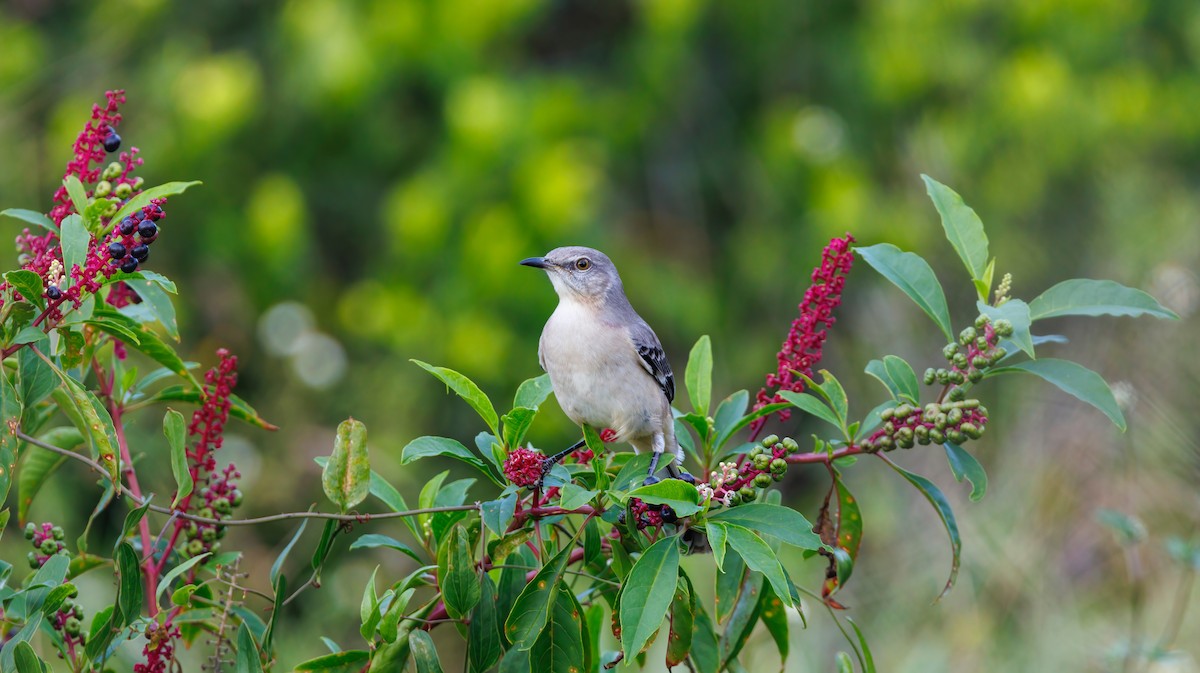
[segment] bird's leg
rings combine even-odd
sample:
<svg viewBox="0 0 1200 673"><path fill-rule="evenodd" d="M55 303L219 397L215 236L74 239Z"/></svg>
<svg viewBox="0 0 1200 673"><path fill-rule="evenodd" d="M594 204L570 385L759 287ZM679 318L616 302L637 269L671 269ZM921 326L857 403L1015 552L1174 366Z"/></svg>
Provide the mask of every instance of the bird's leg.
<svg viewBox="0 0 1200 673"><path fill-rule="evenodd" d="M650 485L659 482L659 478L655 475L661 458L665 450L665 440L662 433L657 433L653 436L652 443L652 454L647 476L642 485ZM670 463L674 464L674 458ZM670 466L667 471L670 472Z"/></svg>
<svg viewBox="0 0 1200 673"><path fill-rule="evenodd" d="M681 468L676 460L672 460L670 464L668 464L666 468L671 478L679 479L694 485L696 482L696 478L692 475Z"/></svg>
<svg viewBox="0 0 1200 673"><path fill-rule="evenodd" d="M569 454L581 448L586 445L586 439L581 439L579 442L558 453L548 457L543 460L540 478L538 484L540 486L553 467Z"/></svg>
<svg viewBox="0 0 1200 673"><path fill-rule="evenodd" d="M652 446L653 450L648 476L643 485L648 485L660 481L655 475L661 458L665 451L665 438L660 434L654 437ZM692 484L696 483L696 478L679 467L682 460L682 447L679 447L676 453L665 467L667 473L670 478L682 480Z"/></svg>

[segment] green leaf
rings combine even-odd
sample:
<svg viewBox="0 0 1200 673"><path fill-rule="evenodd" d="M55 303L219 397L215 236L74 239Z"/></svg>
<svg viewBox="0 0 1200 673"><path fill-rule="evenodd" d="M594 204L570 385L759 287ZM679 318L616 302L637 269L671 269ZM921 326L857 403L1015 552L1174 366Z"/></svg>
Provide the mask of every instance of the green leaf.
<svg viewBox="0 0 1200 673"><path fill-rule="evenodd" d="M536 662L535 669L540 673L574 673L581 670L586 657L583 636L582 609L569 590L560 581L547 627L529 651L530 662Z"/></svg>
<svg viewBox="0 0 1200 673"><path fill-rule="evenodd" d="M9 285L20 293L22 297L40 309L45 308L45 301L43 295L45 288L43 280L37 273L27 270L14 270L3 274L4 279Z"/></svg>
<svg viewBox="0 0 1200 673"><path fill-rule="evenodd" d="M0 211L0 216L5 216L24 221L31 224L42 227L57 234L58 230L51 219L42 213L26 209L12 208Z"/></svg>
<svg viewBox="0 0 1200 673"><path fill-rule="evenodd" d="M229 400L231 404L230 411L231 416L255 426L267 430L275 430L279 428L261 418L255 409L236 395L230 395ZM176 385L164 388L153 395L148 401L158 402L163 401L181 401L199 405L203 403L203 396L199 389Z"/></svg>
<svg viewBox="0 0 1200 673"><path fill-rule="evenodd" d="M66 290L75 284L75 280L71 272L74 267L86 268L86 257L91 237L84 224L82 217L78 215L70 215L62 220L60 238L64 261L64 280L62 289Z"/></svg>
<svg viewBox="0 0 1200 673"><path fill-rule="evenodd" d="M719 648L723 668L736 661L736 657L747 641L759 616L760 597L763 584L763 576L758 573L746 573L741 585L736 603L732 605L732 609L724 632L720 637Z"/></svg>
<svg viewBox="0 0 1200 673"><path fill-rule="evenodd" d="M333 653L312 659L298 664L294 667L294 671L319 671L323 673L356 673L362 669L364 665L370 658L370 653L363 650L352 650Z"/></svg>
<svg viewBox="0 0 1200 673"><path fill-rule="evenodd" d="M948 341L953 341L950 316L943 289L932 269L924 259L914 253L902 251L894 245L885 243L872 246L854 248L864 260L911 298L939 327Z"/></svg>
<svg viewBox="0 0 1200 673"><path fill-rule="evenodd" d="M947 238L956 251L974 280L982 280L985 276L988 263L988 240L982 222L974 210L967 206L959 195L950 188L923 174L922 178L926 184L928 193L940 215ZM987 289L980 297L986 299Z"/></svg>
<svg viewBox="0 0 1200 673"><path fill-rule="evenodd" d="M77 214L81 216L86 212L88 205L88 199L85 188L78 177L74 175L68 175L63 179L63 184L67 191L68 196Z"/></svg>
<svg viewBox="0 0 1200 673"><path fill-rule="evenodd" d="M782 566L775 554L767 543L763 541L756 532L742 526L726 523L729 546L736 550L750 569L762 573L786 605L792 605L788 582Z"/></svg>
<svg viewBox="0 0 1200 673"><path fill-rule="evenodd" d="M22 641L15 644L13 651L13 657L16 673L41 673L44 669L45 664L36 654L32 646L26 641Z"/></svg>
<svg viewBox="0 0 1200 673"><path fill-rule="evenodd" d="M174 181L144 190L127 201L109 221L117 224L127 216L149 204L153 199L163 198L182 193L191 187L203 184L199 181Z"/></svg>
<svg viewBox="0 0 1200 673"><path fill-rule="evenodd" d="M552 385L548 374L543 374L537 377L526 380L518 387L514 400L513 406L537 409L547 398L552 392Z"/></svg>
<svg viewBox="0 0 1200 673"><path fill-rule="evenodd" d="M446 368L434 366L417 360L410 360L432 374L467 402L481 417L489 427L493 435L500 436L497 414L490 400L475 383L460 373Z"/></svg>
<svg viewBox="0 0 1200 673"><path fill-rule="evenodd" d="M37 494L50 476L67 460L66 456L35 447L20 450L22 457L18 478L18 520L24 526L29 508ZM72 450L86 442L77 428L66 426L54 428L39 436L39 440L66 450Z"/></svg>
<svg viewBox="0 0 1200 673"><path fill-rule="evenodd" d="M909 363L900 357L892 355L888 355L883 358L883 364L888 377L895 385L901 396L916 404L920 398L918 381L915 372Z"/></svg>
<svg viewBox="0 0 1200 673"><path fill-rule="evenodd" d="M721 522L710 519L706 524L706 530L710 545L712 549L716 565L719 571L725 573L724 563L727 547L727 540L728 534L726 526Z"/></svg>
<svg viewBox="0 0 1200 673"><path fill-rule="evenodd" d="M969 498L973 503L982 499L986 492L988 483L986 473L982 465L969 453L959 446L951 442L945 442L944 447L953 475L957 481L962 482L964 477L973 485Z"/></svg>
<svg viewBox="0 0 1200 673"><path fill-rule="evenodd" d="M730 523L755 530L764 535L769 535L796 547L804 549L818 549L822 548L821 537L812 531L812 524L799 512L788 507L763 503L748 503L725 510L721 510L708 517L709 521L718 521L722 523Z"/></svg>
<svg viewBox="0 0 1200 673"><path fill-rule="evenodd" d="M789 629L786 608L769 584L763 588L759 607L760 619L773 639L781 659L781 668L785 665L789 654Z"/></svg>
<svg viewBox="0 0 1200 673"><path fill-rule="evenodd" d="M401 456L401 464L407 464L429 456L441 456L453 458L474 467L499 485L503 486L504 482L495 472L493 468L459 442L450 438L431 436L422 436L413 440L402 449Z"/></svg>
<svg viewBox="0 0 1200 673"><path fill-rule="evenodd" d="M956 580L961 561L961 540L952 508L942 492L934 483L923 477L905 470L889 460L885 460L889 465L913 485L931 504L941 519L947 531L951 545L952 557L952 562L950 574L944 589L936 598L935 603L947 594L954 585Z"/></svg>
<svg viewBox="0 0 1200 673"><path fill-rule="evenodd" d="M44 617L49 618L59 611L65 601L73 592L77 592L76 588L72 583L67 582L57 585L49 590L40 609Z"/></svg>
<svg viewBox="0 0 1200 673"><path fill-rule="evenodd" d="M467 616L479 601L481 593L479 580L475 571L475 565L466 531L462 526L456 526L443 545L439 548L438 561L438 580L447 612L452 618L459 619Z"/></svg>
<svg viewBox="0 0 1200 673"><path fill-rule="evenodd" d="M749 404L749 393L745 390L739 390L723 400L718 406L713 418L713 426L717 441L715 448L719 448L723 441L734 432L739 422L745 417L746 409Z"/></svg>
<svg viewBox="0 0 1200 673"><path fill-rule="evenodd" d="M182 414L172 409L168 409L163 418L163 429L169 445L171 460L171 469L177 485L177 491L170 507L175 508L180 502L191 494L194 487L194 482L189 467L186 452L185 440L187 431L186 423Z"/></svg>
<svg viewBox="0 0 1200 673"><path fill-rule="evenodd" d="M791 406L789 403L772 403L751 411L735 423L727 430L719 433L714 447L719 449L724 446L735 433L754 422L755 420Z"/></svg>
<svg viewBox="0 0 1200 673"><path fill-rule="evenodd" d="M26 412L46 398L58 386L58 380L54 370L49 364L44 361L31 349L23 349L17 354L20 385L18 386L19 398L26 408Z"/></svg>
<svg viewBox="0 0 1200 673"><path fill-rule="evenodd" d="M739 603L738 598L741 592L746 569L744 561L736 551L728 551L722 564L723 570L716 577L715 606L715 615L718 623L726 623ZM724 529L726 525L709 521L709 528L718 526ZM727 538L727 532L723 532L723 539ZM762 575L756 575L760 582Z"/></svg>
<svg viewBox="0 0 1200 673"><path fill-rule="evenodd" d="M489 574L482 574L480 599L472 614L470 623L468 627L467 644L468 662L470 673L484 673L496 663L501 654L501 645L499 637L496 592L496 587Z"/></svg>
<svg viewBox="0 0 1200 673"><path fill-rule="evenodd" d="M503 536L512 520L515 513L517 494L514 492L496 500L480 503L481 518L484 524L498 536Z"/></svg>
<svg viewBox="0 0 1200 673"><path fill-rule="evenodd" d="M303 533L309 520L303 519L300 525L287 544L273 562L269 572L269 579L273 585L279 576L283 565L288 556Z"/></svg>
<svg viewBox="0 0 1200 673"><path fill-rule="evenodd" d="M639 653L662 624L674 596L678 576L679 558L679 540L677 536L663 537L646 550L634 564L622 588L619 607L622 650L627 660Z"/></svg>
<svg viewBox="0 0 1200 673"><path fill-rule="evenodd" d="M696 599L690 588L690 584L681 572L669 611L669 636L667 644L666 665L671 668L685 661L691 649L692 640L694 629L694 616L696 605Z"/></svg>
<svg viewBox="0 0 1200 673"><path fill-rule="evenodd" d="M132 304L125 308L138 307L142 308L146 315L161 324L172 339L179 342L179 337L175 307L170 297L158 281L130 279L125 281L143 300L140 304ZM122 313L136 317L123 309Z"/></svg>
<svg viewBox="0 0 1200 673"><path fill-rule="evenodd" d="M560 507L569 510L574 510L579 508L591 501L599 492L598 490L589 490L572 483L568 483L561 487L561 492Z"/></svg>
<svg viewBox="0 0 1200 673"><path fill-rule="evenodd" d="M206 552L190 558L174 567L160 579L156 591L155 598L156 604L160 601L162 595L174 580L210 556L212 552Z"/></svg>
<svg viewBox="0 0 1200 673"><path fill-rule="evenodd" d="M407 555L420 564L424 562L417 552L407 545L391 537L381 534L364 534L357 539L349 546L349 550L384 547L396 550Z"/></svg>
<svg viewBox="0 0 1200 673"><path fill-rule="evenodd" d="M1065 392L1093 406L1102 412L1123 432L1127 428L1123 414L1108 385L1100 375L1089 369L1072 361L1050 358L1043 358L1038 360L1023 362L990 370L988 376L1019 372L1033 374L1056 386Z"/></svg>
<svg viewBox="0 0 1200 673"><path fill-rule="evenodd" d="M119 483L119 469L118 444L114 425L108 411L90 391L85 389L75 380L60 370L54 369L63 382L73 410L77 412L77 420L85 425L80 430L91 438L92 457L106 467L110 479L115 483Z"/></svg>
<svg viewBox="0 0 1200 673"><path fill-rule="evenodd" d="M119 621L120 625L127 625L132 623L140 617L143 603L143 591L140 565L138 556L132 545L127 542L122 542L117 546L115 558L119 575L119 581L116 602L118 609Z"/></svg>
<svg viewBox="0 0 1200 673"><path fill-rule="evenodd" d="M287 595L287 575L277 575L272 581L272 591L274 598L269 622L262 639L262 651L269 662L274 658L273 637L282 614Z"/></svg>
<svg viewBox="0 0 1200 673"><path fill-rule="evenodd" d="M351 418L339 424L334 449L323 471L322 484L325 494L343 513L361 503L369 493L370 471L367 444L367 432L364 424Z"/></svg>
<svg viewBox="0 0 1200 673"><path fill-rule="evenodd" d="M504 440L507 447L514 448L521 445L537 414L537 410L533 408L515 407L502 417Z"/></svg>
<svg viewBox="0 0 1200 673"><path fill-rule="evenodd" d="M1103 508L1096 511L1096 519L1115 533L1119 543L1123 546L1131 546L1145 541L1148 536L1145 526L1139 518L1111 509Z"/></svg>
<svg viewBox="0 0 1200 673"><path fill-rule="evenodd" d="M778 393L780 397L790 404L808 413L840 430L842 429L842 423L834 411L812 394L783 390Z"/></svg>
<svg viewBox="0 0 1200 673"><path fill-rule="evenodd" d="M236 673L262 673L261 657L256 643L247 625L243 622L238 629L237 638L237 644Z"/></svg>
<svg viewBox="0 0 1200 673"><path fill-rule="evenodd" d="M711 397L713 358L710 339L708 335L702 335L690 351L685 372L685 381L692 404L696 412L703 416L707 416L709 409Z"/></svg>
<svg viewBox="0 0 1200 673"><path fill-rule="evenodd" d="M555 595L557 583L567 564L571 549L567 546L547 562L524 588L514 603L505 623L505 635L514 648L528 651L534 644L545 628Z"/></svg>
<svg viewBox="0 0 1200 673"><path fill-rule="evenodd" d="M997 308L980 301L976 303L980 313L989 316L993 321L1001 319L1009 320L1013 327L1013 333L1010 339L1024 352L1031 358L1035 357L1033 340L1030 331L1031 322L1029 306L1019 299L1009 299Z"/></svg>
<svg viewBox="0 0 1200 673"><path fill-rule="evenodd" d="M151 358L181 377L191 382L196 388L200 388L200 383L177 353L156 334L134 319L105 306L99 306L95 309L94 319L88 323L120 339L125 340L127 344ZM136 342L127 341L129 332L136 336Z"/></svg>
<svg viewBox="0 0 1200 673"><path fill-rule="evenodd" d="M677 516L683 517L692 515L701 510L699 493L695 486L680 479L666 479L656 483L634 489L628 493L628 497L637 498L648 504L657 505L668 505L674 510Z"/></svg>
<svg viewBox="0 0 1200 673"><path fill-rule="evenodd" d="M1150 295L1140 290L1128 287L1110 280L1072 279L1058 283L1044 292L1029 304L1031 319L1035 320L1070 315L1095 316L1103 315L1122 316L1150 315L1157 318L1178 319L1176 314L1163 306Z"/></svg>
<svg viewBox="0 0 1200 673"><path fill-rule="evenodd" d="M711 619L705 611L701 604L697 603L695 607L694 624L690 657L698 673L717 673L720 663L718 645Z"/></svg>
<svg viewBox="0 0 1200 673"><path fill-rule="evenodd" d="M439 658L431 638L426 631L417 629L409 635L409 643L417 673L443 673Z"/></svg>
<svg viewBox="0 0 1200 673"><path fill-rule="evenodd" d="M851 625L856 635L861 652L864 666L863 673L876 673L876 669L871 651L868 643L860 628L852 618L847 617L847 620Z"/></svg>

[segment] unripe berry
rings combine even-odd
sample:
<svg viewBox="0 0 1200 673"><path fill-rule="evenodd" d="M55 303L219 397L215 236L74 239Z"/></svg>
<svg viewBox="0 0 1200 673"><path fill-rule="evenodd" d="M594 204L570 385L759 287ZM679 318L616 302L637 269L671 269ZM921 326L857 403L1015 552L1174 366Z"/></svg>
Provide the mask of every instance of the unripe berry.
<svg viewBox="0 0 1200 673"><path fill-rule="evenodd" d="M880 413L880 417L882 421L890 421L894 417L895 413L895 407L890 407L885 409Z"/></svg>
<svg viewBox="0 0 1200 673"><path fill-rule="evenodd" d="M43 555L54 555L58 550L58 546L56 542L50 539L47 539L42 542L38 548Z"/></svg>
<svg viewBox="0 0 1200 673"><path fill-rule="evenodd" d="M109 164L104 170L101 176L103 180L112 180L120 176L124 169L121 163L114 161Z"/></svg>
<svg viewBox="0 0 1200 673"><path fill-rule="evenodd" d="M958 430L951 428L946 433L946 437L951 443L960 444L964 442L966 438L964 434Z"/></svg>
<svg viewBox="0 0 1200 673"><path fill-rule="evenodd" d="M32 522L28 522L24 530L24 535L27 539L32 540L36 532L36 525Z"/></svg>
<svg viewBox="0 0 1200 673"><path fill-rule="evenodd" d="M788 467L788 464L786 460L782 458L774 458L770 464L770 470L774 473L782 473L786 471Z"/></svg>
<svg viewBox="0 0 1200 673"><path fill-rule="evenodd" d="M782 439L782 444L785 450L790 453L798 451L799 447L796 441L790 437L786 437Z"/></svg>
<svg viewBox="0 0 1200 673"><path fill-rule="evenodd" d="M764 449L762 446L756 445L751 448L748 454L749 458L753 458L763 453Z"/></svg>
<svg viewBox="0 0 1200 673"><path fill-rule="evenodd" d="M967 373L967 379L972 383L977 383L982 380L984 376L983 372L977 369L974 369Z"/></svg>
<svg viewBox="0 0 1200 673"><path fill-rule="evenodd" d="M962 410L959 408L951 408L946 416L949 425L957 425L961 422L963 417Z"/></svg>
<svg viewBox="0 0 1200 673"><path fill-rule="evenodd" d="M103 140L103 145L106 152L111 153L115 152L120 148L121 138L115 131L110 130Z"/></svg>
<svg viewBox="0 0 1200 673"><path fill-rule="evenodd" d="M64 632L68 635L74 637L79 635L81 631L81 624L80 620L72 616L67 619L64 624Z"/></svg>
<svg viewBox="0 0 1200 673"><path fill-rule="evenodd" d="M186 529L185 528L185 533L189 539L196 537L199 531L198 525L194 522L190 522Z"/></svg>
<svg viewBox="0 0 1200 673"><path fill-rule="evenodd" d="M968 422L963 422L959 428L960 431L968 437L972 439L978 439L982 433L979 427L972 423Z"/></svg>
<svg viewBox="0 0 1200 673"><path fill-rule="evenodd" d="M197 513L198 516L209 519L213 518L214 511L209 507L205 507L200 509Z"/></svg>
<svg viewBox="0 0 1200 673"><path fill-rule="evenodd" d="M978 350L982 351L986 351L990 346L990 342L983 336L979 336L976 340L975 344Z"/></svg>
<svg viewBox="0 0 1200 673"><path fill-rule="evenodd" d="M1010 321L1003 319L995 321L994 327L995 333L1004 338L1010 337L1013 333L1014 329Z"/></svg>
<svg viewBox="0 0 1200 673"><path fill-rule="evenodd" d="M958 344L954 343L949 343L944 347L943 352L944 357L948 361L952 361L954 357L958 352Z"/></svg>
<svg viewBox="0 0 1200 673"><path fill-rule="evenodd" d="M893 422L889 421L883 425L883 430L886 435L890 436L895 433L896 427Z"/></svg>
<svg viewBox="0 0 1200 673"><path fill-rule="evenodd" d="M985 315L981 314L976 319L974 324L977 329L984 329L989 321L989 317Z"/></svg>
<svg viewBox="0 0 1200 673"><path fill-rule="evenodd" d="M965 391L961 388L955 387L950 389L946 397L952 401L959 401L965 398Z"/></svg>
<svg viewBox="0 0 1200 673"><path fill-rule="evenodd" d="M1008 354L1006 349L1003 347L997 347L993 352L991 359L992 365L1004 358Z"/></svg>
<svg viewBox="0 0 1200 673"><path fill-rule="evenodd" d="M186 551L189 556L196 556L204 552L204 543L197 539L189 542L186 548Z"/></svg>
<svg viewBox="0 0 1200 673"><path fill-rule="evenodd" d="M138 177L133 180L132 189L136 191L141 189L144 184L144 178Z"/></svg>
<svg viewBox="0 0 1200 673"><path fill-rule="evenodd" d="M929 427L922 425L918 425L914 430L915 439L920 445L925 445L929 444Z"/></svg>
<svg viewBox="0 0 1200 673"><path fill-rule="evenodd" d="M200 539L204 542L211 542L215 541L216 537L215 530L211 528L206 528L201 532Z"/></svg>
<svg viewBox="0 0 1200 673"><path fill-rule="evenodd" d="M753 458L753 465L756 470L766 470L770 464L771 458L769 455L761 454Z"/></svg>
<svg viewBox="0 0 1200 673"><path fill-rule="evenodd" d="M975 399L968 399L961 401L960 406L964 409L974 409L979 408L980 404L979 400Z"/></svg>
<svg viewBox="0 0 1200 673"><path fill-rule="evenodd" d="M211 507L217 512L223 514L227 514L231 512L232 508L228 498L221 497L214 500Z"/></svg>
<svg viewBox="0 0 1200 673"><path fill-rule="evenodd" d="M761 443L763 447L767 448L771 448L780 441L778 435L772 434L763 439Z"/></svg>
<svg viewBox="0 0 1200 673"><path fill-rule="evenodd" d="M127 199L132 194L133 188L127 183L119 183L114 189L113 194L121 199Z"/></svg>
<svg viewBox="0 0 1200 673"><path fill-rule="evenodd" d="M929 368L924 372L923 381L925 385L931 385L934 383L936 374L934 368Z"/></svg>
<svg viewBox="0 0 1200 673"><path fill-rule="evenodd" d="M239 489L234 489L230 496L230 502L233 507L238 507L242 504L244 497L243 493Z"/></svg>
<svg viewBox="0 0 1200 673"><path fill-rule="evenodd" d="M36 569L40 567L40 561L38 555L32 551L27 554L27 559L31 568Z"/></svg>
<svg viewBox="0 0 1200 673"><path fill-rule="evenodd" d="M990 361L987 357L980 355L976 355L971 361L972 366L978 369L984 369L990 365Z"/></svg>
<svg viewBox="0 0 1200 673"><path fill-rule="evenodd" d="M889 436L880 437L877 441L877 445L884 451L890 451L895 448L894 444L894 440Z"/></svg>
<svg viewBox="0 0 1200 673"><path fill-rule="evenodd" d="M111 183L107 180L101 180L96 186L93 193L95 197L100 198L106 197L111 193L113 188Z"/></svg>
<svg viewBox="0 0 1200 673"><path fill-rule="evenodd" d="M906 426L898 429L896 435L897 440L900 442L903 448L911 448L914 435L914 430L911 428ZM905 442L909 446L903 446Z"/></svg>
<svg viewBox="0 0 1200 673"><path fill-rule="evenodd" d="M56 540L63 540L65 537L65 532L61 526L54 526L51 530L51 536Z"/></svg>
<svg viewBox="0 0 1200 673"><path fill-rule="evenodd" d="M757 497L754 489L748 486L743 486L738 492L741 502L753 502Z"/></svg>
<svg viewBox="0 0 1200 673"><path fill-rule="evenodd" d="M976 339L977 333L975 327L968 327L963 329L959 336L959 343L965 346L969 344Z"/></svg>
<svg viewBox="0 0 1200 673"><path fill-rule="evenodd" d="M914 409L909 404L902 404L895 408L894 415L896 419L905 419L913 413Z"/></svg>
<svg viewBox="0 0 1200 673"><path fill-rule="evenodd" d="M754 484L761 488L765 488L771 485L771 479L770 475L764 473L760 473L755 476L754 480Z"/></svg>
<svg viewBox="0 0 1200 673"><path fill-rule="evenodd" d="M929 430L929 437L931 441L936 444L941 444L945 442L945 436L941 429L934 428Z"/></svg>

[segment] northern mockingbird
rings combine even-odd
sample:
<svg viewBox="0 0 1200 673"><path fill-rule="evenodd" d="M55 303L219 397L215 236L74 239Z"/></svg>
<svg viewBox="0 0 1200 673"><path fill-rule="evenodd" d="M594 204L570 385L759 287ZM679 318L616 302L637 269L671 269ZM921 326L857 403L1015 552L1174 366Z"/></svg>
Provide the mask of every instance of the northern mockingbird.
<svg viewBox="0 0 1200 673"><path fill-rule="evenodd" d="M577 424L613 430L618 441L627 441L638 451L651 451L652 457L646 484L654 483L662 454L669 450L673 454L665 468L670 477L695 481L678 467L684 456L675 436L671 405L675 392L674 377L658 337L627 301L616 267L605 254L590 248L573 246L554 249L544 256L522 260L520 264L545 270L560 300L545 326L539 342L539 362L550 377L555 396L566 415ZM545 470L585 443L581 442L546 460Z"/></svg>

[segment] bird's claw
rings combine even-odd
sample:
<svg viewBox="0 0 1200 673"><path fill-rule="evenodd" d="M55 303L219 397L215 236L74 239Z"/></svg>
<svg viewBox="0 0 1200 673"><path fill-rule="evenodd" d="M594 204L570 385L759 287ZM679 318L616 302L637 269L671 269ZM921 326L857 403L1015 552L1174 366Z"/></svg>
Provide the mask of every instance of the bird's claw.
<svg viewBox="0 0 1200 673"><path fill-rule="evenodd" d="M648 475L643 482L643 486L648 486L657 483L661 482L659 478L653 475Z"/></svg>

